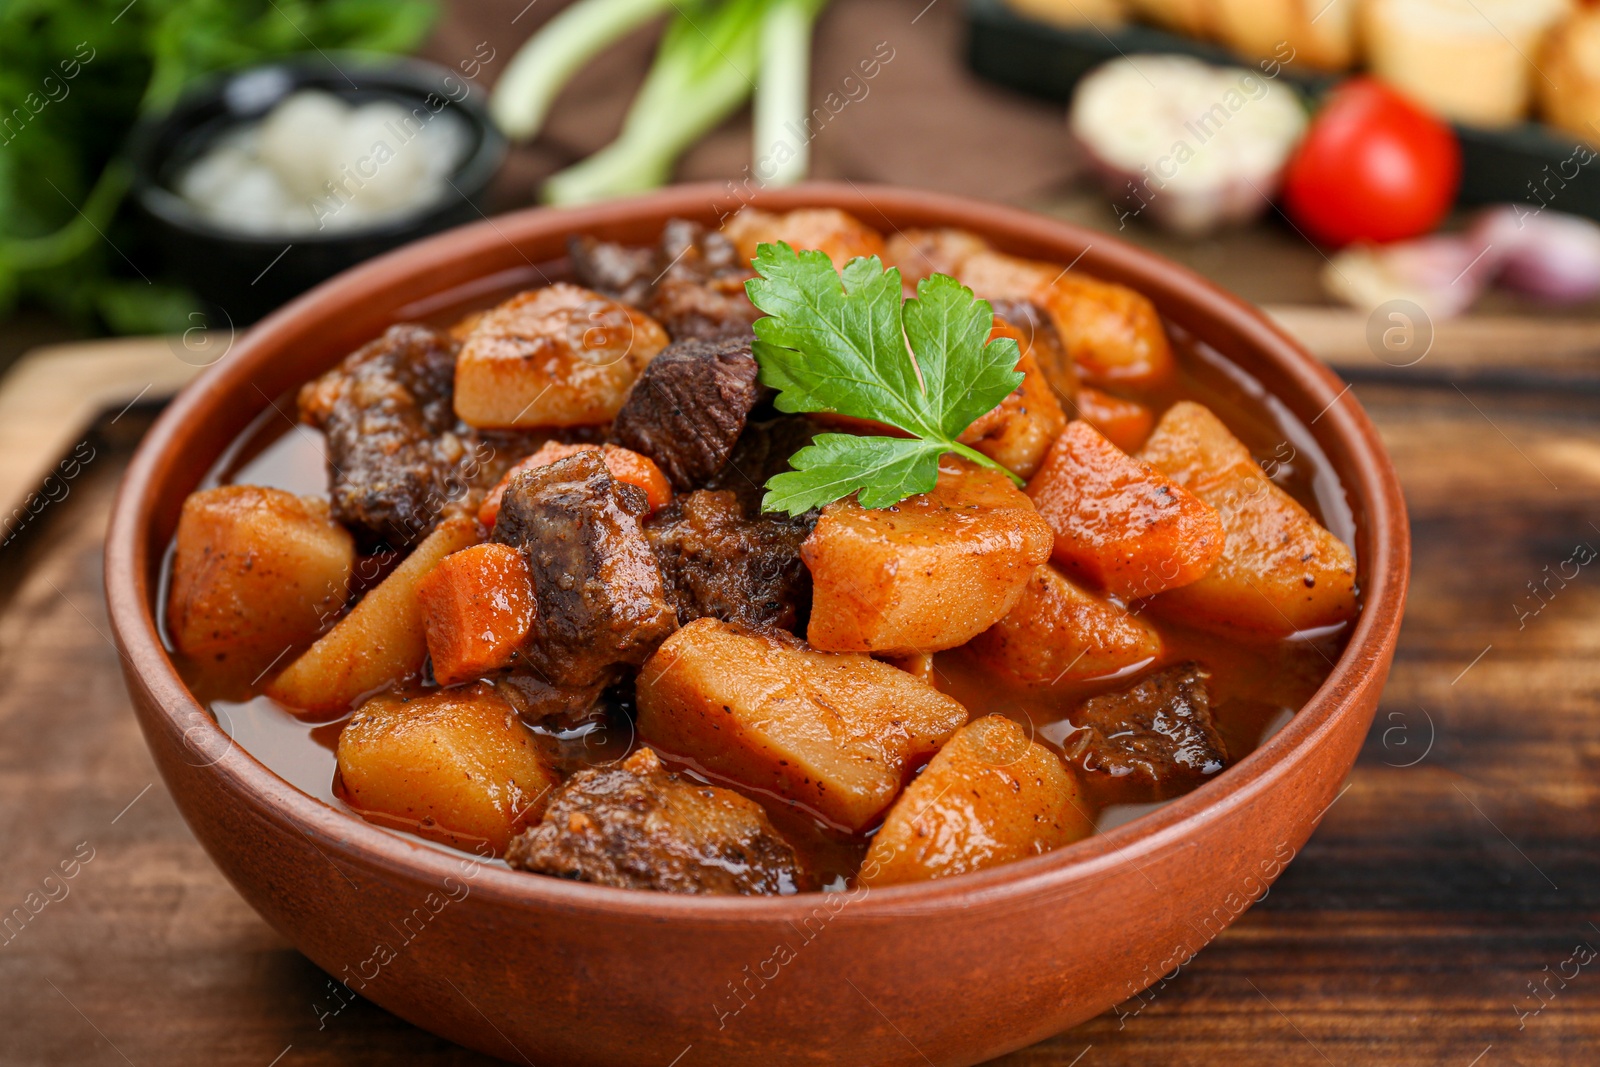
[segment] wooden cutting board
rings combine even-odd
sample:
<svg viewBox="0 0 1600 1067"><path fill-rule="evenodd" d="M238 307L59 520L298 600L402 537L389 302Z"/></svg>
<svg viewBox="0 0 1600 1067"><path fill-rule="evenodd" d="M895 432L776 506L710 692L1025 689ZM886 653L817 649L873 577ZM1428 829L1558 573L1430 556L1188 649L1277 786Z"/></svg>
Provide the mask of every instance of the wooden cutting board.
<svg viewBox="0 0 1600 1067"><path fill-rule="evenodd" d="M1279 317L1346 373L1393 454L1410 506L1416 545L1412 594L1393 672L1373 729L1347 789L1270 894L1178 973L1075 1030L1001 1060L1010 1067L1301 1067L1565 1065L1595 1062L1600 1038L1600 722L1600 563L1569 565L1579 544L1600 549L1600 326L1547 320L1477 320L1443 327L1424 360L1404 369L1371 355L1364 317L1324 310L1278 309ZM128 706L100 595L101 534L118 479L150 414L144 403L188 376L164 341L39 352L0 384L8 478L20 455L47 470L83 440L95 456L0 554L0 920L22 908L28 917L0 930L0 1064L309 1066L487 1064L357 999L339 1008L328 979L248 909L206 858L161 787ZM930 1064L941 1062L935 1035L905 1034ZM659 1067L684 1050L664 1019ZM893 1022L894 1002L865 991ZM695 1067L692 1048L675 1067Z"/></svg>
<svg viewBox="0 0 1600 1067"><path fill-rule="evenodd" d="M94 424L104 418L114 419L136 404L155 405L171 397L202 369L199 360L187 355L181 339L156 337L93 341L38 348L22 356L0 380L0 474L0 515L10 516L9 536L19 520L15 510L58 494L57 483L71 478L61 462L71 457Z"/></svg>

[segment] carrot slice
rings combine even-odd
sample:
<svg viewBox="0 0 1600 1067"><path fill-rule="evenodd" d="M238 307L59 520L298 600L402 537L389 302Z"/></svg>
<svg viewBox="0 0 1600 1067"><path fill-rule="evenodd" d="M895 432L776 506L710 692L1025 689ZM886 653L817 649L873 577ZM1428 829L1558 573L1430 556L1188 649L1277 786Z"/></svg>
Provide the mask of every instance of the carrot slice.
<svg viewBox="0 0 1600 1067"><path fill-rule="evenodd" d="M1052 557L1064 570L1118 596L1136 599L1189 584L1205 576L1224 550L1224 533L1217 510L1147 463L1125 454L1085 421L1075 419L1054 445L1026 491L1056 536Z"/></svg>
<svg viewBox="0 0 1600 1067"><path fill-rule="evenodd" d="M1150 408L1135 401L1125 399L1089 386L1081 386L1075 401L1079 417L1090 424L1120 449L1131 454L1143 445L1154 425L1154 415Z"/></svg>
<svg viewBox="0 0 1600 1067"><path fill-rule="evenodd" d="M1162 653L1160 633L1126 608L1076 585L1048 563L1037 569L1016 606L1007 616L967 645L972 655L1000 675L1027 685L1043 685L1105 677L1152 660Z"/></svg>
<svg viewBox="0 0 1600 1067"><path fill-rule="evenodd" d="M530 633L537 609L529 569L520 551L504 544L488 543L471 546L446 557L421 581L416 592L423 611L427 645L436 679L445 686L510 666L516 653Z"/></svg>

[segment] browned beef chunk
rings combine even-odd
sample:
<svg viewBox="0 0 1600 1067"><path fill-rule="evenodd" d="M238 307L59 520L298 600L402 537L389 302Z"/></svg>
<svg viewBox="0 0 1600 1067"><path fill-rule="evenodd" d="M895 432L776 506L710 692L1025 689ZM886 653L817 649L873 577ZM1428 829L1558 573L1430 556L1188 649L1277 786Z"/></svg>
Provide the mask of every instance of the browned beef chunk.
<svg viewBox="0 0 1600 1067"><path fill-rule="evenodd" d="M602 242L590 235L571 237L568 242L569 257L576 280L586 288L627 304L643 308L652 291L652 281L659 271L655 266L656 255L654 249L620 245L612 242Z"/></svg>
<svg viewBox="0 0 1600 1067"><path fill-rule="evenodd" d="M511 468L537 451L547 442L553 440L568 444L584 443L599 444L605 440L600 427L575 427L550 430L477 430L463 425L458 426L457 432L466 434L474 444L475 462L470 470L473 489L486 491L497 485ZM480 496L473 505L481 502Z"/></svg>
<svg viewBox="0 0 1600 1067"><path fill-rule="evenodd" d="M653 459L680 492L701 486L725 465L762 391L757 381L758 368L748 341L687 341L673 342L649 363L631 388L613 424L610 440Z"/></svg>
<svg viewBox="0 0 1600 1067"><path fill-rule="evenodd" d="M815 522L782 515L748 516L734 492L700 490L681 497L651 516L645 527L676 610L679 625L707 616L757 629L802 632L809 612L811 596L811 577L798 552Z"/></svg>
<svg viewBox="0 0 1600 1067"><path fill-rule="evenodd" d="M431 531L445 507L468 491L477 442L457 422L451 406L456 346L450 335L421 326L402 323L346 358L337 368L306 384L299 395L300 418L325 434L330 472L333 515L355 532L367 548L383 543L396 547L410 546Z"/></svg>
<svg viewBox="0 0 1600 1067"><path fill-rule="evenodd" d="M1127 688L1087 699L1073 721L1082 728L1069 740L1067 756L1088 772L1108 775L1155 787L1162 795L1182 790L1222 769L1228 759L1224 744L1213 723L1207 682L1209 674L1192 662L1153 672Z"/></svg>
<svg viewBox="0 0 1600 1067"><path fill-rule="evenodd" d="M722 233L679 218L667 222L657 252L657 268L661 273L654 285L649 311L674 339L746 338L752 335L752 322L762 314L748 301L744 283L754 275L749 263L744 261L733 244Z"/></svg>
<svg viewBox="0 0 1600 1067"><path fill-rule="evenodd" d="M524 660L541 680L556 687L584 687L610 680L618 666L638 666L676 628L675 611L667 598L658 566L639 522L649 509L643 490L612 479L598 450L584 450L546 466L518 472L504 495L494 533L496 541L522 549L534 581L537 613Z"/></svg>
<svg viewBox="0 0 1600 1067"><path fill-rule="evenodd" d="M528 669L519 668L494 680L496 692L515 708L525 721L537 723L542 722L560 727L574 727L596 716L602 695L612 676L607 672L599 681L584 685L558 685L549 683Z"/></svg>
<svg viewBox="0 0 1600 1067"><path fill-rule="evenodd" d="M820 429L803 414L748 423L727 462L718 473L707 481L705 488L716 490L730 490L737 494L747 516L759 515L766 483L771 477L791 469L790 458L813 440Z"/></svg>
<svg viewBox="0 0 1600 1067"><path fill-rule="evenodd" d="M512 841L506 858L511 865L529 871L614 887L697 894L788 894L811 886L791 846L780 836L758 804L734 792L697 783L667 772L652 749L641 748L618 766L579 771L554 793L540 823Z"/></svg>
<svg viewBox="0 0 1600 1067"><path fill-rule="evenodd" d="M575 277L582 285L642 309L662 324L673 339L745 338L752 335L751 323L762 314L747 300L743 284L754 274L732 243L720 232L687 220L673 219L668 222L655 249L640 249L578 237L568 244Z"/></svg>

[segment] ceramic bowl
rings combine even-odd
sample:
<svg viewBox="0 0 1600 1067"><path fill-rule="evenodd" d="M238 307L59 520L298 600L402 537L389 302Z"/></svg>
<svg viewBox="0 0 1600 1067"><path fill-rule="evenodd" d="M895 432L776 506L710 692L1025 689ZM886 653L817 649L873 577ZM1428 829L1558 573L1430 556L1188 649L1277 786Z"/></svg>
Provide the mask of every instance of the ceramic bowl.
<svg viewBox="0 0 1600 1067"><path fill-rule="evenodd" d="M707 898L617 890L514 872L411 841L328 806L288 785L231 741L185 687L158 638L156 618L160 564L184 499L232 439L275 398L442 293L562 257L570 233L649 244L673 215L713 222L740 205L729 187L687 186L624 202L562 211L536 209L472 225L409 246L334 278L264 320L166 409L131 463L108 530L105 573L110 612L138 719L167 785L200 841L247 902L317 965L389 1011L461 1044L521 1063L602 1065L826 1064L967 1065L1031 1044L1109 1009L1188 959L1262 895L1309 836L1349 772L1374 714L1395 647L1407 581L1409 544L1403 497L1377 433L1342 382L1259 312L1187 270L1098 233L1005 207L902 189L814 184L752 196L761 207L838 206L882 229L948 224L980 232L1006 251L1065 263L1147 293L1165 317L1251 372L1311 430L1341 480L1354 516L1363 610L1342 656L1312 700L1264 746L1203 786L1149 815L1050 854L943 881L841 894L762 898Z"/></svg>

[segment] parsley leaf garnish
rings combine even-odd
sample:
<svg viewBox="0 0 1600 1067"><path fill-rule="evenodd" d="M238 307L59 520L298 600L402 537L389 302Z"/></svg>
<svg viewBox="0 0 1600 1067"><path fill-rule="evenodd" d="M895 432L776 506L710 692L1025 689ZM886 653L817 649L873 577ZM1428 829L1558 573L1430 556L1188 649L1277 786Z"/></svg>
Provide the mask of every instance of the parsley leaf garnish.
<svg viewBox="0 0 1600 1067"><path fill-rule="evenodd" d="M756 321L754 351L762 383L779 390L775 402L779 411L830 413L892 425L910 438L825 433L790 458L793 469L769 479L762 510L799 514L855 493L862 507L881 508L935 488L939 457L950 451L1003 472L1020 486L1021 480L1000 465L956 440L977 418L994 408L1021 383L1018 346L1009 338L988 341L993 322L992 306L950 276L935 274L919 282L916 297L902 301L902 278L897 268L885 269L877 256L852 259L840 274L821 250L796 251L782 243L760 245L753 265L760 276L745 283L750 300L767 316Z"/></svg>

